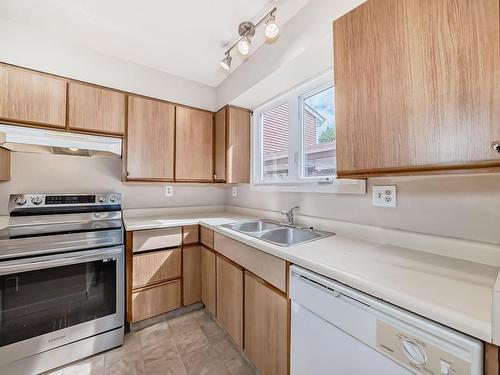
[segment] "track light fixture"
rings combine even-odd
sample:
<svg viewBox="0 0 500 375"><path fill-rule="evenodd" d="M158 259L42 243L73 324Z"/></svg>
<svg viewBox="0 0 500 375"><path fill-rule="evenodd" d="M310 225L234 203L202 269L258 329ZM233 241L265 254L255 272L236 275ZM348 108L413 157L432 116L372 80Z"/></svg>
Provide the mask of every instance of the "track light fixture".
<svg viewBox="0 0 500 375"><path fill-rule="evenodd" d="M224 70L229 71L231 67L231 61L232 59L230 53L235 46L243 57L244 56L248 55L250 51L251 39L255 34L256 28L264 22L266 23L265 31L265 35L268 40L273 40L277 38L280 30L276 22L274 13L278 10L275 7L270 11L255 24L248 22L243 22L239 25L238 32L240 36L238 40L226 51L224 59L220 61L220 65Z"/></svg>
<svg viewBox="0 0 500 375"><path fill-rule="evenodd" d="M227 54L226 55L224 59L220 61L220 64L223 69L227 71L229 71L231 67L231 64L232 58L229 51L225 53Z"/></svg>
<svg viewBox="0 0 500 375"><path fill-rule="evenodd" d="M279 34L279 26L276 24L274 15L270 15L272 16L269 16L266 22L265 33L267 39L272 40L276 38Z"/></svg>

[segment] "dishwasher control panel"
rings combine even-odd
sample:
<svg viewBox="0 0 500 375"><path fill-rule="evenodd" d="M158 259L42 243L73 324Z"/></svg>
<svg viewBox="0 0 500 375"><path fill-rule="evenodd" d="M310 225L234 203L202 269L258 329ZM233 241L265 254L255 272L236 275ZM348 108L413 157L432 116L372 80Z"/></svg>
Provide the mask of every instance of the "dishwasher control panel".
<svg viewBox="0 0 500 375"><path fill-rule="evenodd" d="M398 362L410 368L418 374L451 375L471 375L471 364L466 361L451 354L404 331L381 320L377 320L376 327L376 345L378 350Z"/></svg>

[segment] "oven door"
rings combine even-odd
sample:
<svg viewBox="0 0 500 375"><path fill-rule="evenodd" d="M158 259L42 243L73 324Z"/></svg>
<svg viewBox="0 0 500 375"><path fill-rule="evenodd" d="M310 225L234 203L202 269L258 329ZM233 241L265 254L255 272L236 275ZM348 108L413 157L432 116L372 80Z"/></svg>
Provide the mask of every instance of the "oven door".
<svg viewBox="0 0 500 375"><path fill-rule="evenodd" d="M0 367L4 364L85 338L124 326L124 265L123 246L113 247L0 262Z"/></svg>

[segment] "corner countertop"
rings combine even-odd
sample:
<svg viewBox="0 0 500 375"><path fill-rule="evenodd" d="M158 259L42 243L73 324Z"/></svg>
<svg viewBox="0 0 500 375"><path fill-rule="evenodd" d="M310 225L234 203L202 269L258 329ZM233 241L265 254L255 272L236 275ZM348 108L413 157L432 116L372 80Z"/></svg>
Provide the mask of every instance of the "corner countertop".
<svg viewBox="0 0 500 375"><path fill-rule="evenodd" d="M125 229L130 231L200 224L224 235L313 271L388 302L487 342L493 342L493 293L500 267L481 264L416 250L338 235L291 247L280 247L226 228L220 225L241 220L256 219L253 217L223 212L213 213L141 217L124 217Z"/></svg>

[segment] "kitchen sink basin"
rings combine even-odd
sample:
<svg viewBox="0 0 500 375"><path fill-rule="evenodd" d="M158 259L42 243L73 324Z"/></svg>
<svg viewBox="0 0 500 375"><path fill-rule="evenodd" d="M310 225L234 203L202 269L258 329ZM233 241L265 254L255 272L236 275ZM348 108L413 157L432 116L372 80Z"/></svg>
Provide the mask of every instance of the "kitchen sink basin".
<svg viewBox="0 0 500 375"><path fill-rule="evenodd" d="M240 222L222 225L225 227L261 240L269 242L279 246L283 246L285 247L300 244L335 235L335 233L320 231L308 228L301 228L273 222L265 220L254 220L256 221Z"/></svg>
<svg viewBox="0 0 500 375"><path fill-rule="evenodd" d="M321 237L323 236L319 233L311 230L301 229L293 227L285 227L274 230L268 231L263 233L258 236L259 238L276 244L285 246L289 246L310 241Z"/></svg>
<svg viewBox="0 0 500 375"><path fill-rule="evenodd" d="M227 225L230 229L246 233L261 232L282 227L278 224L266 221L258 220L259 221L240 222Z"/></svg>

